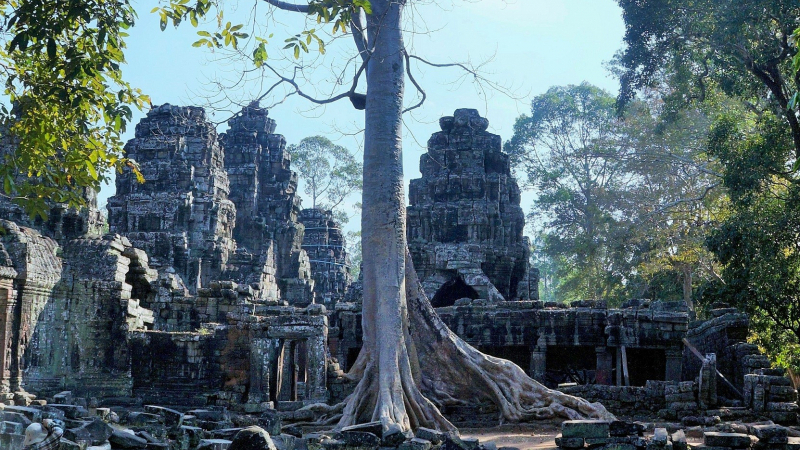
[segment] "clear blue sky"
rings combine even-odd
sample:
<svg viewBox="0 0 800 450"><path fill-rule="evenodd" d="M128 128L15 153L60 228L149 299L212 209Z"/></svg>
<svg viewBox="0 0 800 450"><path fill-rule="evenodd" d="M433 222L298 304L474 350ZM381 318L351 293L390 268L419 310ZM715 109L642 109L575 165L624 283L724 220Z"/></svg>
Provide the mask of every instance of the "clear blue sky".
<svg viewBox="0 0 800 450"><path fill-rule="evenodd" d="M414 65L416 77L427 91L428 98L424 106L406 117L404 152L406 180L419 177L418 163L428 137L438 129L438 118L462 107L477 108L490 122L490 131L500 134L504 140L510 138L514 121L520 114L529 112L530 99L552 86L589 82L613 92L617 92L618 82L610 76L604 66L621 47L624 28L619 7L613 0L463 0L420 2L409 0L407 43L414 53L429 60L442 63L471 61L477 64L493 56L492 60L484 69L489 80L512 88L519 100L491 91L486 99L469 80L454 86L452 82L463 74L456 69L435 69ZM219 54L191 47L197 36L190 26L160 32L157 15L148 13L154 3L135 1L140 16L128 40L126 78L150 96L154 104L169 103L183 105L204 104L203 94L211 91L209 80L230 77L238 72L238 66L219 60ZM347 100L315 110L303 99L292 97L271 110L270 116L278 122L277 132L285 135L288 143L295 143L304 137L320 133L360 154L360 135L349 136L363 127L363 113L354 110ZM261 21L274 36L269 47L270 59L280 64L283 38L303 28L302 18L278 11L272 21ZM321 95L332 90L330 67L351 51L350 40L342 40L340 44L331 46L326 57L315 62L320 65L306 87L319 89ZM225 18L236 23L251 6L249 2L239 1L238 10L225 10ZM257 96L258 86L252 83L231 94L240 101ZM406 104L416 102L412 85L406 84ZM267 17L269 12L262 2L255 14ZM523 209L530 210L530 195L523 197ZM103 189L101 199L113 194L111 186ZM223 121L227 112L216 112L212 117ZM358 228L357 217L346 228ZM228 127L223 124L217 128L222 132ZM144 115L138 113L135 122ZM268 85L275 81L263 80Z"/></svg>

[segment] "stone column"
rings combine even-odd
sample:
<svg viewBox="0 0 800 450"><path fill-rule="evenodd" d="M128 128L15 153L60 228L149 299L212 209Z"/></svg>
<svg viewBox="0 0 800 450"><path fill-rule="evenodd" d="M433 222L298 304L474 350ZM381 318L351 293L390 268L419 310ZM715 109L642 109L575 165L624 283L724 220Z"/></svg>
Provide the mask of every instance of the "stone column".
<svg viewBox="0 0 800 450"><path fill-rule="evenodd" d="M616 357L616 386L622 386L623 384L622 354L620 347L616 347L615 355Z"/></svg>
<svg viewBox="0 0 800 450"><path fill-rule="evenodd" d="M682 362L683 358L682 349L679 347L668 347L665 352L666 360L665 381L671 381L680 382L682 374Z"/></svg>
<svg viewBox="0 0 800 450"><path fill-rule="evenodd" d="M13 315L16 304L16 299L14 298L11 280L0 279L0 393L11 393L11 383L12 373L11 373L12 348L18 344L13 328Z"/></svg>
<svg viewBox="0 0 800 450"><path fill-rule="evenodd" d="M327 364L325 340L327 333L322 334L306 339L307 362L306 395L306 399L311 402L327 402L327 397L326 379L327 371Z"/></svg>
<svg viewBox="0 0 800 450"><path fill-rule="evenodd" d="M531 355L530 376L537 381L544 383L546 372L546 347L537 346L533 350Z"/></svg>
<svg viewBox="0 0 800 450"><path fill-rule="evenodd" d="M699 377L698 396L698 401L700 409L707 409L717 405L717 390L716 383L717 379L716 370L716 355L712 352L705 355Z"/></svg>
<svg viewBox="0 0 800 450"><path fill-rule="evenodd" d="M597 385L612 385L612 355L608 352L607 347L603 346L595 347L596 353L596 366L595 377Z"/></svg>

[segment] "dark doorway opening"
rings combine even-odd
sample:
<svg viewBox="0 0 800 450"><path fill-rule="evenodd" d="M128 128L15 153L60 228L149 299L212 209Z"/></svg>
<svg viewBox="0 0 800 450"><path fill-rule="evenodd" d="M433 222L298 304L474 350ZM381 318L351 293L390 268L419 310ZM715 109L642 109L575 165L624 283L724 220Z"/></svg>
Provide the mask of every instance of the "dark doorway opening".
<svg viewBox="0 0 800 450"><path fill-rule="evenodd" d="M464 298L476 299L478 296L477 292L471 287L464 282L463 278L459 277L456 277L444 283L437 291L433 297L431 303L434 308L446 307L454 305L455 301Z"/></svg>
<svg viewBox="0 0 800 450"><path fill-rule="evenodd" d="M666 369L665 349L635 348L626 348L626 355L627 357L630 386L645 386L647 380L663 381L665 377Z"/></svg>
<svg viewBox="0 0 800 450"><path fill-rule="evenodd" d="M361 347L355 347L353 348L349 348L347 352L347 357L346 366L343 370L347 371L352 368L356 361L361 350Z"/></svg>
<svg viewBox="0 0 800 450"><path fill-rule="evenodd" d="M594 384L597 361L595 346L548 346L546 354L546 371L545 384L549 387L556 387L561 383Z"/></svg>

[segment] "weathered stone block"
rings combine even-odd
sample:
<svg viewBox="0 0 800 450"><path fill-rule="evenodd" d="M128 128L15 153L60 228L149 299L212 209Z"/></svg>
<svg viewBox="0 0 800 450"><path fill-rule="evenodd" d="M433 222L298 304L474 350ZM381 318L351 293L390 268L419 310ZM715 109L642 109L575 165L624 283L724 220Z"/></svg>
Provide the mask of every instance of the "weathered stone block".
<svg viewBox="0 0 800 450"><path fill-rule="evenodd" d="M751 428L752 433L760 440L767 440L775 438L784 438L788 437L788 430L784 427L779 425L769 424L765 424L763 425L753 425Z"/></svg>
<svg viewBox="0 0 800 450"><path fill-rule="evenodd" d="M146 449L148 442L147 440L137 436L131 431L131 432L114 429L111 436L108 439L114 448L127 449Z"/></svg>
<svg viewBox="0 0 800 450"><path fill-rule="evenodd" d="M577 437L584 438L602 438L609 437L609 422L596 420L573 420L571 421L566 421L562 423L562 436L566 438Z"/></svg>
<svg viewBox="0 0 800 450"><path fill-rule="evenodd" d="M398 450L430 450L432 446L431 442L426 440L415 437L402 443L398 448Z"/></svg>
<svg viewBox="0 0 800 450"><path fill-rule="evenodd" d="M348 448L363 450L376 450L381 444L381 438L370 432L348 430L346 431L342 431L338 433L337 438L344 442Z"/></svg>
<svg viewBox="0 0 800 450"><path fill-rule="evenodd" d="M585 443L584 438L580 437L564 437L560 434L561 435L556 436L555 441L556 445L560 448L569 449L578 449L583 448Z"/></svg>
<svg viewBox="0 0 800 450"><path fill-rule="evenodd" d="M706 432L704 435L704 442L706 446L713 447L727 447L737 449L749 448L752 444L752 440L750 436L746 434L736 433L712 432Z"/></svg>
<svg viewBox="0 0 800 450"><path fill-rule="evenodd" d="M678 430L671 435L671 441L673 445L674 450L688 450L688 445L686 436L683 430Z"/></svg>
<svg viewBox="0 0 800 450"><path fill-rule="evenodd" d="M200 442L196 450L227 450L231 444L231 440L217 439L205 439Z"/></svg>
<svg viewBox="0 0 800 450"><path fill-rule="evenodd" d="M609 432L610 436L615 437L636 436L640 436L644 430L644 426L638 423L621 421L614 421L609 424Z"/></svg>
<svg viewBox="0 0 800 450"><path fill-rule="evenodd" d="M416 430L416 436L417 438L429 441L433 445L438 445L444 442L445 438L445 434L436 430L421 427ZM378 424L381 422L377 422Z"/></svg>
<svg viewBox="0 0 800 450"><path fill-rule="evenodd" d="M114 431L110 426L98 418L96 418L91 421L85 422L82 426L68 429L64 431L64 437L73 441L86 441L91 442L92 445L100 445L107 441Z"/></svg>
<svg viewBox="0 0 800 450"><path fill-rule="evenodd" d="M243 429L237 433L228 448L230 450L277 450L269 435L262 427L252 426Z"/></svg>

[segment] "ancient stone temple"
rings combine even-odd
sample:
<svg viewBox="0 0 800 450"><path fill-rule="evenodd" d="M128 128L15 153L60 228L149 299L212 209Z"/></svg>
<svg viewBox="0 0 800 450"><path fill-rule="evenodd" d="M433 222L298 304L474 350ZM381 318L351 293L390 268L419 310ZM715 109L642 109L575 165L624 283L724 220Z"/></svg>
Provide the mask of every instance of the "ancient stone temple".
<svg viewBox="0 0 800 450"><path fill-rule="evenodd" d="M327 307L333 309L337 303L345 298L348 288L353 282L350 272L350 262L347 256L344 236L339 225L333 218L332 212L319 209L302 209L298 220L306 227L302 247L309 255L316 291L320 297L318 301Z"/></svg>
<svg viewBox="0 0 800 450"><path fill-rule="evenodd" d="M529 246L523 235L524 215L520 205L520 190L510 172L509 157L501 151L501 136L486 132L489 122L472 109L459 109L451 116L440 118L441 131L434 133L428 141L428 151L419 159L422 178L411 180L409 190L408 225L408 243L414 264L427 294L435 307L450 306L460 298L485 299L491 302L538 298L538 273L529 268Z"/></svg>

